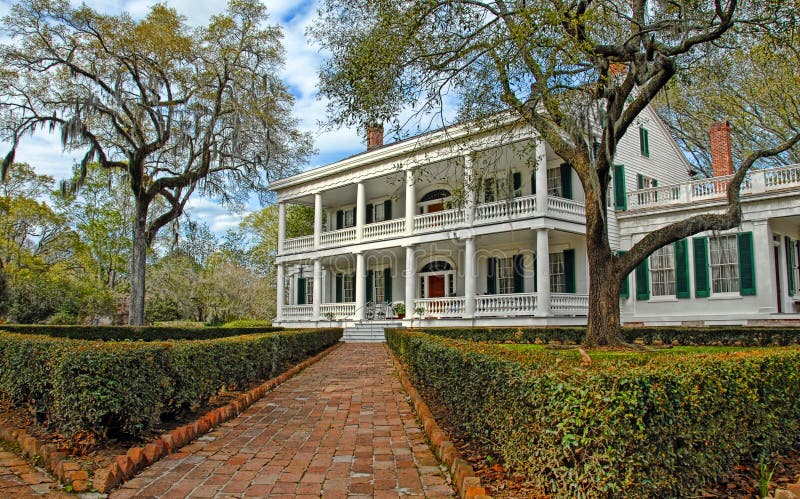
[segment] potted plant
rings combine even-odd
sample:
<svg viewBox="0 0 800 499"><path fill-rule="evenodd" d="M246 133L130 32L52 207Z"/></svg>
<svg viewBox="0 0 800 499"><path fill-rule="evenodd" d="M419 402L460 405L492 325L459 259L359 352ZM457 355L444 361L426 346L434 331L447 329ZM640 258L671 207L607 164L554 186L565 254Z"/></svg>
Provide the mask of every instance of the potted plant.
<svg viewBox="0 0 800 499"><path fill-rule="evenodd" d="M392 309L396 317L400 319L404 319L406 311L404 302L395 302L397 303L393 304Z"/></svg>

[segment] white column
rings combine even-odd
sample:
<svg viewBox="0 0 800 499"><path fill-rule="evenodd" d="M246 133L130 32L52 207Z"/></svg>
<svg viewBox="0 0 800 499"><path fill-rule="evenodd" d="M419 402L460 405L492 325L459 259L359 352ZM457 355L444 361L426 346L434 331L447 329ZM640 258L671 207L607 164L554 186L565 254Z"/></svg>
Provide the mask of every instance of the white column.
<svg viewBox="0 0 800 499"><path fill-rule="evenodd" d="M284 202L279 202L278 205L278 254L282 254L286 231L286 206Z"/></svg>
<svg viewBox="0 0 800 499"><path fill-rule="evenodd" d="M314 198L314 248L318 248L322 231L323 208L322 205L322 193L315 193Z"/></svg>
<svg viewBox="0 0 800 499"><path fill-rule="evenodd" d="M537 304L534 316L543 317L550 315L550 292L549 259L549 236L548 229L539 229L537 232L537 251L536 255L537 275Z"/></svg>
<svg viewBox="0 0 800 499"><path fill-rule="evenodd" d="M472 237L465 239L465 259L464 263L465 293L465 318L472 318L475 313L475 306L476 284L477 279L475 251L475 239Z"/></svg>
<svg viewBox="0 0 800 499"><path fill-rule="evenodd" d="M363 252L356 253L355 297L356 303L355 305L356 309L354 317L356 321L364 319L364 315L366 303L366 273L365 256Z"/></svg>
<svg viewBox="0 0 800 499"><path fill-rule="evenodd" d="M405 201L406 235L412 235L414 231L414 217L416 213L416 192L413 174L413 169L406 169L406 176Z"/></svg>
<svg viewBox="0 0 800 499"><path fill-rule="evenodd" d="M365 186L363 182L359 182L357 185L357 201L356 218L357 216L356 225L356 237L357 241L361 241L363 236L363 228L366 223L366 197Z"/></svg>
<svg viewBox="0 0 800 499"><path fill-rule="evenodd" d="M546 143L540 139L536 148L536 167L537 167L535 179L536 185L536 206L537 212L540 216L544 216L547 211L548 194L547 183L547 171L546 148Z"/></svg>
<svg viewBox="0 0 800 499"><path fill-rule="evenodd" d="M464 182L465 194L465 220L468 226L472 225L474 221L476 201L475 182L473 159L473 154L470 152L464 155L464 174L465 178Z"/></svg>
<svg viewBox="0 0 800 499"><path fill-rule="evenodd" d="M283 319L283 310L285 295L285 264L279 263L277 266L276 293L277 298L276 315L276 321L281 322Z"/></svg>
<svg viewBox="0 0 800 499"><path fill-rule="evenodd" d="M322 300L322 288L323 284L322 279L322 273L321 260L317 257L313 262L313 280L312 298L313 300L312 309L313 321L320 321L320 308Z"/></svg>
<svg viewBox="0 0 800 499"><path fill-rule="evenodd" d="M759 305L758 312L763 314L770 313L777 313L775 271L773 267L774 254L773 235L767 220L757 220L752 223L754 249L754 257L756 281L756 296ZM694 279L694 273L690 273L692 279ZM780 261L774 264L781 265Z"/></svg>
<svg viewBox="0 0 800 499"><path fill-rule="evenodd" d="M405 271L405 296L406 318L411 318L414 314L414 302L416 285L416 264L414 248L413 246L406 246Z"/></svg>

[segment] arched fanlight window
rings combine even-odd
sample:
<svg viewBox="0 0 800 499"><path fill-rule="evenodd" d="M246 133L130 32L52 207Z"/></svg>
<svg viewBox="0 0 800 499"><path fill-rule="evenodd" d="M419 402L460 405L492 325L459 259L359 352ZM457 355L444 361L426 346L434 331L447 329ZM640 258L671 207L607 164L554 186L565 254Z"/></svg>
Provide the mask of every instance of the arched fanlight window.
<svg viewBox="0 0 800 499"><path fill-rule="evenodd" d="M421 202L432 201L445 198L452 196L450 192L444 189L438 189L427 193L422 197Z"/></svg>
<svg viewBox="0 0 800 499"><path fill-rule="evenodd" d="M421 269L421 273L434 272L448 271L452 270L452 266L448 263L444 261L434 261L427 264Z"/></svg>

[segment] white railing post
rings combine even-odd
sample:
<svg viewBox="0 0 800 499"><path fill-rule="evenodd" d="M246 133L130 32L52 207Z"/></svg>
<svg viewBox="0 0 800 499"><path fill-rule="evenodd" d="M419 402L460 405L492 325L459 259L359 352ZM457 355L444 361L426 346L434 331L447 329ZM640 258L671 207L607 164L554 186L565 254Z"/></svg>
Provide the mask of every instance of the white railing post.
<svg viewBox="0 0 800 499"><path fill-rule="evenodd" d="M409 168L405 172L406 177L405 194L405 215L406 225L405 229L406 235L412 235L414 231L414 217L416 213L416 191L413 170Z"/></svg>
<svg viewBox="0 0 800 499"><path fill-rule="evenodd" d="M755 170L751 170L751 192L758 193L765 192L767 188L766 181L766 173L763 171Z"/></svg>
<svg viewBox="0 0 800 499"><path fill-rule="evenodd" d="M284 253L284 246L286 231L286 206L284 202L279 202L278 205L278 254Z"/></svg>
<svg viewBox="0 0 800 499"><path fill-rule="evenodd" d="M359 242L363 239L363 229L366 222L366 195L364 182L359 182L357 185L357 197L356 220L356 241Z"/></svg>
<svg viewBox="0 0 800 499"><path fill-rule="evenodd" d="M537 230L537 250L536 254L537 276L537 300L535 316L540 317L545 317L550 315L550 303L549 248L549 237L548 228Z"/></svg>
<svg viewBox="0 0 800 499"><path fill-rule="evenodd" d="M323 209L322 204L322 193L315 193L314 198L314 232L313 245L316 250L319 246L322 230Z"/></svg>
<svg viewBox="0 0 800 499"><path fill-rule="evenodd" d="M542 216L546 215L548 207L547 165L546 150L546 143L540 138L535 150L536 158L536 173L535 177L536 187L536 208L539 215Z"/></svg>
<svg viewBox="0 0 800 499"><path fill-rule="evenodd" d="M322 273L321 260L317 257L313 262L313 282L312 297L313 301L312 308L312 317L314 321L320 321L320 309L322 298L322 290L323 286L322 279Z"/></svg>
<svg viewBox="0 0 800 499"><path fill-rule="evenodd" d="M465 309L464 318L472 318L475 314L476 275L475 252L475 242L474 237L470 237L465 240L465 263L464 268L465 290Z"/></svg>
<svg viewBox="0 0 800 499"><path fill-rule="evenodd" d="M366 275L365 256L363 252L357 252L356 255L355 295L356 303L356 310L354 316L354 320L363 320L366 303Z"/></svg>
<svg viewBox="0 0 800 499"><path fill-rule="evenodd" d="M471 152L464 154L464 167L465 211L464 217L467 225L472 227L475 217L476 196L474 174L473 156Z"/></svg>
<svg viewBox="0 0 800 499"><path fill-rule="evenodd" d="M410 319L414 314L415 283L416 281L416 265L415 254L413 244L405 247L406 251L405 266L405 299L406 317Z"/></svg>
<svg viewBox="0 0 800 499"><path fill-rule="evenodd" d="M277 266L276 293L277 297L276 314L276 321L280 323L283 319L283 310L285 298L285 264L279 263Z"/></svg>

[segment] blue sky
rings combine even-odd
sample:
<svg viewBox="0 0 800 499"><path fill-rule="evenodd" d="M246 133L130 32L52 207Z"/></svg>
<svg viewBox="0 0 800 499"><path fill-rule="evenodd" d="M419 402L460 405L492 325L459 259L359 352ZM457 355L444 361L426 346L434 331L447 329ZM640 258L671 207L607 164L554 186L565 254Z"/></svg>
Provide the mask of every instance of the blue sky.
<svg viewBox="0 0 800 499"><path fill-rule="evenodd" d="M360 151L365 147L361 131L352 129L342 129L334 131L321 131L317 123L325 117L325 102L317 99L317 69L324 56L306 39L305 32L317 13L317 0L294 1L290 0L263 0L270 14L270 22L282 26L284 34L283 42L286 61L283 77L296 97L295 114L300 120L302 129L313 134L318 154L310 159L305 169L327 164ZM39 172L59 178L67 177L77 156L63 155L57 136L40 135L24 139L18 150L15 160L29 163ZM220 234L237 225L244 213L233 213L219 206L212 200L196 197L190 201L188 212L192 218L206 222L214 232ZM168 0L167 4L186 16L190 23L198 25L205 24L210 16L223 10L226 2L209 0ZM86 4L101 12L115 14L126 11L135 17L143 16L155 0L85 0ZM5 16L14 2L0 0L0 16ZM1 155L7 153L7 144L3 144ZM257 209L258 205L254 203L248 209Z"/></svg>

